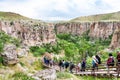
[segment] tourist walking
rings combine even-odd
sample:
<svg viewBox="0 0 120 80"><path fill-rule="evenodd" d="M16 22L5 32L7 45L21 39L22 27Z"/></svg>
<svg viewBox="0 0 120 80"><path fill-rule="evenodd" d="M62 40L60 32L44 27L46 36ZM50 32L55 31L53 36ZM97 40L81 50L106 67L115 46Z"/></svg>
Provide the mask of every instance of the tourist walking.
<svg viewBox="0 0 120 80"><path fill-rule="evenodd" d="M95 55L94 57L93 55L92 60L92 70L94 71L96 67L98 70L98 60Z"/></svg>
<svg viewBox="0 0 120 80"><path fill-rule="evenodd" d="M65 61L63 59L62 63L62 67L64 70L65 66Z"/></svg>
<svg viewBox="0 0 120 80"><path fill-rule="evenodd" d="M81 63L81 71L85 71L86 65L86 60L84 58Z"/></svg>
<svg viewBox="0 0 120 80"><path fill-rule="evenodd" d="M101 59L99 55L98 54L95 56L98 61L98 64L101 64Z"/></svg>
<svg viewBox="0 0 120 80"><path fill-rule="evenodd" d="M69 62L67 60L64 64L66 71L69 66Z"/></svg>
<svg viewBox="0 0 120 80"><path fill-rule="evenodd" d="M80 72L81 67L81 63L79 62L77 65L77 72Z"/></svg>
<svg viewBox="0 0 120 80"><path fill-rule="evenodd" d="M117 64L116 62L117 68L117 73L118 71L117 77L119 77L120 71L120 52L118 50L117 53L117 58L116 56Z"/></svg>
<svg viewBox="0 0 120 80"><path fill-rule="evenodd" d="M116 59L117 61L117 65L120 64L120 51L117 51L117 55Z"/></svg>
<svg viewBox="0 0 120 80"><path fill-rule="evenodd" d="M60 60L58 65L60 69L61 72L62 68L63 62Z"/></svg>
<svg viewBox="0 0 120 80"><path fill-rule="evenodd" d="M75 69L75 67L74 63L70 62L70 69L69 67L70 73L73 73L73 71L72 71L74 67Z"/></svg>
<svg viewBox="0 0 120 80"><path fill-rule="evenodd" d="M114 61L115 63L114 58L113 56L110 52L109 57L107 61L107 66L109 67L110 66L114 66Z"/></svg>

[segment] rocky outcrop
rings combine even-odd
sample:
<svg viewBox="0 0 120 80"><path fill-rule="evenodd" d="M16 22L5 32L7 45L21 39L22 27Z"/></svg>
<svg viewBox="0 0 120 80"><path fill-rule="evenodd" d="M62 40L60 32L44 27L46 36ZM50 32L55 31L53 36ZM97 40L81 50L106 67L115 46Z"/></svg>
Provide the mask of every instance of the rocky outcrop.
<svg viewBox="0 0 120 80"><path fill-rule="evenodd" d="M17 48L17 56L18 58L22 57L26 57L29 51L29 48L25 47L20 47L22 48Z"/></svg>
<svg viewBox="0 0 120 80"><path fill-rule="evenodd" d="M44 69L46 70L39 71L33 75L31 75L34 79L39 80L56 80L57 76L56 74L56 70L54 69Z"/></svg>
<svg viewBox="0 0 120 80"><path fill-rule="evenodd" d="M5 44L4 51L1 55L3 58L3 63L6 65L13 65L17 63L18 63L17 53L16 48L17 47L11 44L7 44L6 46Z"/></svg>
<svg viewBox="0 0 120 80"><path fill-rule="evenodd" d="M55 27L57 34L62 33L67 33L75 35L81 35L85 32L89 30L89 31L88 35L93 38L100 38L105 39L109 37L109 36L113 34L113 33L117 27L119 22L86 22L82 23L64 23L56 24Z"/></svg>
<svg viewBox="0 0 120 80"><path fill-rule="evenodd" d="M43 43L47 43L54 42L55 40L54 26L50 24L44 24L39 22L27 21L11 21L13 22L7 21L0 21L0 31L3 31L8 34L12 36L12 37L19 38L17 39L21 40L22 44L26 46L30 46L41 45Z"/></svg>
<svg viewBox="0 0 120 80"><path fill-rule="evenodd" d="M110 46L111 49L120 48L120 25L119 23L118 29L116 29L113 35L112 40Z"/></svg>
<svg viewBox="0 0 120 80"><path fill-rule="evenodd" d="M57 34L62 33L66 33L76 35L81 35L86 32L87 32L88 36L90 36L90 38L96 38L94 39L99 38L100 38L104 40L109 38L113 35L114 35L113 38L112 39L111 46L118 47L116 46L120 45L119 41L117 40L116 39L118 38L115 38L115 35L117 35L115 31L119 28L120 24L120 22L84 22L82 23L59 23L55 25L55 29ZM116 40L117 42L114 41Z"/></svg>
<svg viewBox="0 0 120 80"><path fill-rule="evenodd" d="M88 22L84 23L59 23L55 25L55 28L56 34L62 33L66 33L76 35L80 35L84 33L85 32L90 29L89 25L90 27L91 23L86 23Z"/></svg>

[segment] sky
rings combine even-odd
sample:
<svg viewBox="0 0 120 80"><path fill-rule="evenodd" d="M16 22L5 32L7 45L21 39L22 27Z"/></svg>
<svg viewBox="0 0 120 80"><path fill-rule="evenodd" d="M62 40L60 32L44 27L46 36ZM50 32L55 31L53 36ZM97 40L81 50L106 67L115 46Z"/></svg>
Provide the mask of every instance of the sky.
<svg viewBox="0 0 120 80"><path fill-rule="evenodd" d="M0 0L0 11L2 11L13 12L18 13L24 16L36 19L47 20L66 20L82 16L92 15L97 14L108 13L120 11L120 0Z"/></svg>

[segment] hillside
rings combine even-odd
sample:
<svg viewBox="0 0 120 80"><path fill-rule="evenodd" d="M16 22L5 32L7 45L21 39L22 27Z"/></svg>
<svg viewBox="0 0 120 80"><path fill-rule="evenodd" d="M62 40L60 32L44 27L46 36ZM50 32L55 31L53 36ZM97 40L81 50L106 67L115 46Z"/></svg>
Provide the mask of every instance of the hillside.
<svg viewBox="0 0 120 80"><path fill-rule="evenodd" d="M119 21L120 19L120 11L118 12L111 13L103 14L99 14L87 16L84 16L80 17L70 20L70 22L79 22L83 21L87 22L90 21Z"/></svg>
<svg viewBox="0 0 120 80"><path fill-rule="evenodd" d="M30 18L26 17L16 13L10 12L4 12L0 11L0 20L18 20L16 19L25 20L30 20Z"/></svg>

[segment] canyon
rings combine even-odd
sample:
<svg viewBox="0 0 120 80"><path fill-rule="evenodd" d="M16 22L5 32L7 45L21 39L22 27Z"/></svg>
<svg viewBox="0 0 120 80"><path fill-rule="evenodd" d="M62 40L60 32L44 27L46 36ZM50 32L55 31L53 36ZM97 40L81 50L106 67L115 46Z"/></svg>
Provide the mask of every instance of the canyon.
<svg viewBox="0 0 120 80"><path fill-rule="evenodd" d="M0 52L0 57L3 57L3 64L8 65L16 65L14 66L18 68L18 71L28 72L28 73L27 74L31 76L31 75L39 80L41 79L37 77L41 77L41 73L46 73L46 71L40 72L33 68L35 62L41 60L41 58L37 57L35 57L31 54L30 49L31 46L38 46L43 45L48 43L52 44L56 44L57 40L57 34L69 34L73 35L80 36L86 35L89 36L91 41L98 40L96 39L105 40L110 39L111 41L108 48L111 50L116 50L114 49L120 48L120 21L97 21L79 22L67 22L49 23L40 21L38 20L28 19L26 20L0 20L0 32L3 32L12 37L19 40L20 41L20 45L18 48L16 45L8 43L4 44L3 52ZM2 69L4 73L2 75L6 76L6 72L11 73L13 70L13 74L12 72L13 75L16 71L10 67L9 66L7 70ZM53 72L56 74L56 72L53 70L52 69L48 76L52 74L50 73ZM23 65L24 62L26 66L21 66ZM29 73L31 71L33 71L34 72L32 73ZM48 73L51 70L47 70ZM56 75L54 76L56 79ZM1 38L1 33L0 36ZM37 74L32 74L35 73ZM22 61L22 65L21 64ZM36 65L38 65L37 63ZM42 77L44 77L43 75Z"/></svg>

